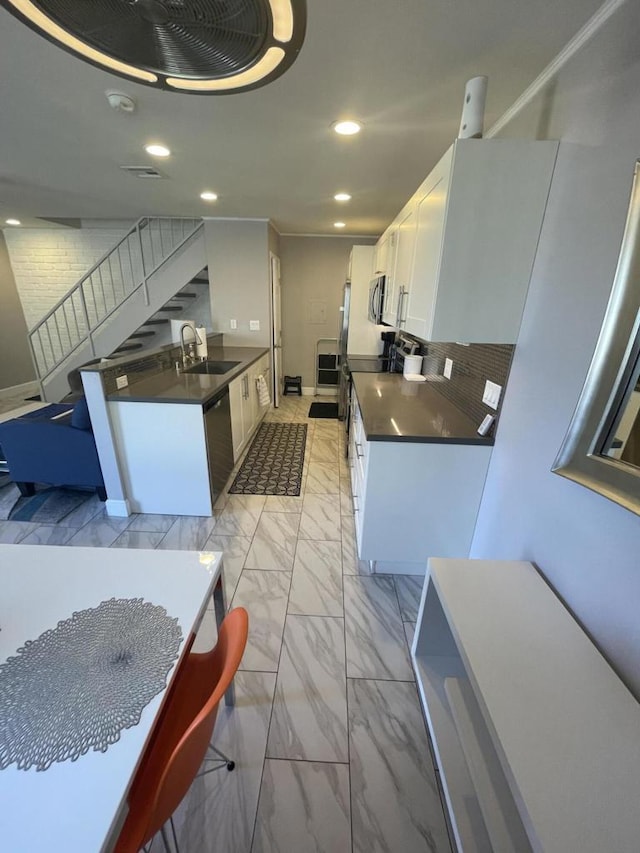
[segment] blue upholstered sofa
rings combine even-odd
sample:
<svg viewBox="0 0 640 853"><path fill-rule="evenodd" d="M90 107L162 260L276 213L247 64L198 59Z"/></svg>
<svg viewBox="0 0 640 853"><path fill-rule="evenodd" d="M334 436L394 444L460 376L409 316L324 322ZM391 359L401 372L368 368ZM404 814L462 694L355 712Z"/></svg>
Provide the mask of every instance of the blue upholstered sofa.
<svg viewBox="0 0 640 853"><path fill-rule="evenodd" d="M37 483L59 486L95 487L101 500L106 500L106 493L100 464L91 425L86 399L82 396L75 404L71 413L55 420L50 417L56 412L50 406L40 414L36 411L0 424L0 444L7 462L11 479L25 496L33 494Z"/></svg>

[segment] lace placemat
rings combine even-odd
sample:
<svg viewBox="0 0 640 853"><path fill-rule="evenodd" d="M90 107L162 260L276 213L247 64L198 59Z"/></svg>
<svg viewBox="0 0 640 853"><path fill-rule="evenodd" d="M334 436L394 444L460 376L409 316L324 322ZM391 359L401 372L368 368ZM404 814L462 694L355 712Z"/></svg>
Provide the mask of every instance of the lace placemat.
<svg viewBox="0 0 640 853"><path fill-rule="evenodd" d="M104 752L119 739L122 730L138 725L144 707L165 687L168 673L178 656L182 635L177 619L169 616L164 608L140 599L112 599L101 602L97 607L76 612L32 641L28 641L0 666L0 770L14 763L19 769L45 771L53 763L77 759L91 749Z"/></svg>

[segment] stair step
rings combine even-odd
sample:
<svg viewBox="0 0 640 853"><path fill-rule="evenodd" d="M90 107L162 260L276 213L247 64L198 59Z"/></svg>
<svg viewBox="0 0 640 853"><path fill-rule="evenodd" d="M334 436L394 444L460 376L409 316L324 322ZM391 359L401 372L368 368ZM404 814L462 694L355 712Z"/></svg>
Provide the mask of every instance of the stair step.
<svg viewBox="0 0 640 853"><path fill-rule="evenodd" d="M178 293L173 296L172 299L190 299L197 298L197 294L188 292L183 292L185 293Z"/></svg>
<svg viewBox="0 0 640 853"><path fill-rule="evenodd" d="M138 343L127 343L118 347L114 352L115 354L137 350L142 348L144 344Z"/></svg>
<svg viewBox="0 0 640 853"><path fill-rule="evenodd" d="M196 284L209 285L209 280L207 279L199 278L197 277L190 280L189 284Z"/></svg>
<svg viewBox="0 0 640 853"><path fill-rule="evenodd" d="M183 306L178 306L166 305L158 309L158 312L166 311L167 312L180 312L183 310Z"/></svg>
<svg viewBox="0 0 640 853"><path fill-rule="evenodd" d="M146 320L143 326L154 325L161 325L168 324L169 320L166 318L154 318Z"/></svg>
<svg viewBox="0 0 640 853"><path fill-rule="evenodd" d="M129 337L133 339L138 338L144 338L151 337L155 336L155 331L151 330L146 331L137 331L130 335Z"/></svg>

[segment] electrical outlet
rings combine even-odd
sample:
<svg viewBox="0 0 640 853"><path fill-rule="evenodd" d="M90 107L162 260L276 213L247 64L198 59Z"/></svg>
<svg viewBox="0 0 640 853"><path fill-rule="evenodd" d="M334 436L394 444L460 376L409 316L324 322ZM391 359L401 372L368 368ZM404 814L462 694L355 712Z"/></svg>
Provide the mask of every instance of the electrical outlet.
<svg viewBox="0 0 640 853"><path fill-rule="evenodd" d="M502 386L487 380L485 384L485 387L483 395L483 403L484 403L495 410L498 406L502 390Z"/></svg>
<svg viewBox="0 0 640 853"><path fill-rule="evenodd" d="M122 389L128 386L128 377L126 374L120 376L116 378L116 385L118 389Z"/></svg>
<svg viewBox="0 0 640 853"><path fill-rule="evenodd" d="M235 330L237 329L237 320L235 319L230 319L230 329Z"/></svg>
<svg viewBox="0 0 640 853"><path fill-rule="evenodd" d="M443 373L445 378L450 379L452 374L453 362L451 358L445 358L445 364Z"/></svg>
<svg viewBox="0 0 640 853"><path fill-rule="evenodd" d="M249 325L250 332L251 331L259 331L260 329L260 321L258 320L250 320Z"/></svg>

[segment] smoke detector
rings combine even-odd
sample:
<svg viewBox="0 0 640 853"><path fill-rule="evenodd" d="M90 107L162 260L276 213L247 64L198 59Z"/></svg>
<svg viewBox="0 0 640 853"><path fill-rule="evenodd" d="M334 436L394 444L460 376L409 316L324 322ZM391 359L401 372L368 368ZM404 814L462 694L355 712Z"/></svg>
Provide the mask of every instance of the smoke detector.
<svg viewBox="0 0 640 853"><path fill-rule="evenodd" d="M129 95L114 91L106 91L106 95L109 105L114 109L123 113L130 114L134 112L136 107L135 101Z"/></svg>

